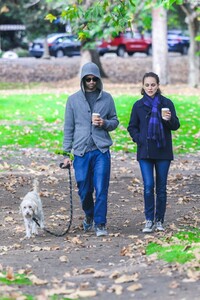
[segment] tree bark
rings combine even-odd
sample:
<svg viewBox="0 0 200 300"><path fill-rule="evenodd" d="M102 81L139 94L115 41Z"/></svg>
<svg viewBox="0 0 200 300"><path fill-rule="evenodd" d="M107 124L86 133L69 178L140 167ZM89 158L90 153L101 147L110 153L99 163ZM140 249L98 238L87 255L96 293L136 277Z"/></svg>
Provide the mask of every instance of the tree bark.
<svg viewBox="0 0 200 300"><path fill-rule="evenodd" d="M82 50L81 53L81 67L80 65L81 69L83 65L88 62L92 62L96 64L97 64L98 68L99 66L101 77L104 78L108 78L108 77L104 71L101 63L99 55L97 51L98 50L93 49L89 49L87 50Z"/></svg>
<svg viewBox="0 0 200 300"><path fill-rule="evenodd" d="M44 52L42 58L45 59L50 59L49 49L48 45L47 38L45 38L43 46L44 48Z"/></svg>
<svg viewBox="0 0 200 300"><path fill-rule="evenodd" d="M199 70L200 66L200 56L196 54L199 49L198 48L198 44L195 40L195 35L196 37L197 33L195 29L195 25L194 22L189 22L188 27L189 27L190 37L190 46L188 55L189 57L189 67L188 84L192 87L193 87L197 88L199 84L200 74Z"/></svg>
<svg viewBox="0 0 200 300"><path fill-rule="evenodd" d="M153 8L152 11L152 48L153 54L152 52L153 58L152 56L153 66L153 71L158 75L160 79L160 83L164 85L168 84L169 80L168 75L168 56L167 35L167 14L166 10L162 7L158 7L160 8Z"/></svg>
<svg viewBox="0 0 200 300"><path fill-rule="evenodd" d="M195 38L198 34L199 27L198 14L195 10L195 9L190 6L186 5L181 5L182 10L185 12L186 16L186 23L188 23L188 26L190 38L190 46L188 55L189 63L189 67L188 82L189 86L194 87L196 87L195 88L199 86L200 78L200 57L197 53L200 49L199 42L195 41Z"/></svg>

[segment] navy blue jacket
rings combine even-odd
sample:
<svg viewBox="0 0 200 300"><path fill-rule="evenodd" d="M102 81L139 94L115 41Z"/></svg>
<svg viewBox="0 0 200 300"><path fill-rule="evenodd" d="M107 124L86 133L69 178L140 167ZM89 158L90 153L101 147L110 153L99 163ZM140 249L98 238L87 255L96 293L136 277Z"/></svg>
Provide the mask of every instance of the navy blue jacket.
<svg viewBox="0 0 200 300"><path fill-rule="evenodd" d="M144 97L136 102L133 106L130 118L130 121L127 129L133 141L137 143L137 160L144 159L162 159L173 160L172 136L171 133L172 130L177 130L180 126L179 120L176 114L174 105L171 100L168 99L161 95L160 96L160 104L159 109L161 113L161 108L169 108L171 112L171 121L166 121L162 119L164 130L165 137L166 141L166 145L165 148L157 148L156 142L153 140L147 139L148 125L150 118L151 112L151 108L144 104Z"/></svg>

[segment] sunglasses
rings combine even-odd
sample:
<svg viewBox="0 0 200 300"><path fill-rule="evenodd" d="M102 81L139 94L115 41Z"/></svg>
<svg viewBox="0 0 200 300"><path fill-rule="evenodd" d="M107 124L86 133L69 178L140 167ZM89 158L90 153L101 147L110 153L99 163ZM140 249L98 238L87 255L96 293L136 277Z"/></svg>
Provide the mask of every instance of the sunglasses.
<svg viewBox="0 0 200 300"><path fill-rule="evenodd" d="M89 82L94 81L92 82L97 82L98 80L98 78L96 77L88 77L84 79L86 80L85 81L89 83Z"/></svg>

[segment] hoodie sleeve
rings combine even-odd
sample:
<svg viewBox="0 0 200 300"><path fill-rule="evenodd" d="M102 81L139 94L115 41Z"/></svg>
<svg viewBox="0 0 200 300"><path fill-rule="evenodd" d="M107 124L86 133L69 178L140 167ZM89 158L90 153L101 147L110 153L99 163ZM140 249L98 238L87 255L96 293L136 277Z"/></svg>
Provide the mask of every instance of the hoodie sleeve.
<svg viewBox="0 0 200 300"><path fill-rule="evenodd" d="M70 153L72 149L73 140L74 132L74 127L75 129L74 122L74 116L73 111L71 105L70 96L66 104L65 114L64 127L64 132L63 149L64 151Z"/></svg>

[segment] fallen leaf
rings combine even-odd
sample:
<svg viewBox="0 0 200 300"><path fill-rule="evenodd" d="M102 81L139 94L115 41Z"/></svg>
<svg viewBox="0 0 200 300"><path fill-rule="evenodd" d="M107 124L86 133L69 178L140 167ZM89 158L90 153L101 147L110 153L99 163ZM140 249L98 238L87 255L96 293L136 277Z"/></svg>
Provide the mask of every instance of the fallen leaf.
<svg viewBox="0 0 200 300"><path fill-rule="evenodd" d="M132 275L123 275L115 280L115 283L123 283L127 282L136 281L138 280L138 273L136 273Z"/></svg>
<svg viewBox="0 0 200 300"><path fill-rule="evenodd" d="M142 285L139 283L135 283L137 284L133 284L128 287L127 288L128 291L132 292L142 289Z"/></svg>
<svg viewBox="0 0 200 300"><path fill-rule="evenodd" d="M69 258L68 260L67 256L62 256L58 258L60 259L59 260L62 262L69 262Z"/></svg>
<svg viewBox="0 0 200 300"><path fill-rule="evenodd" d="M102 271L97 271L94 273L94 277L97 278L101 278L106 276L104 272Z"/></svg>
<svg viewBox="0 0 200 300"><path fill-rule="evenodd" d="M116 295L121 295L123 290L123 287L121 285L117 285L115 284L110 287L109 288L107 291L107 292L112 293L114 292Z"/></svg>
<svg viewBox="0 0 200 300"><path fill-rule="evenodd" d="M109 277L109 278L114 279L118 278L120 275L119 271L115 270Z"/></svg>
<svg viewBox="0 0 200 300"><path fill-rule="evenodd" d="M40 279L34 275L29 275L28 277L31 281L33 284L38 285L46 285L48 282L49 281Z"/></svg>
<svg viewBox="0 0 200 300"><path fill-rule="evenodd" d="M94 290L86 290L84 291L77 291L76 290L75 295L77 295L77 297L84 297L82 298L86 297L84 298L89 297L95 297L97 294L98 293ZM69 295L70 298L72 295Z"/></svg>
<svg viewBox="0 0 200 300"><path fill-rule="evenodd" d="M13 222L14 221L13 217L8 216L4 218L5 222Z"/></svg>
<svg viewBox="0 0 200 300"><path fill-rule="evenodd" d="M11 267L7 267L6 272L6 278L11 281L14 280L14 275L13 268Z"/></svg>
<svg viewBox="0 0 200 300"><path fill-rule="evenodd" d="M173 281L169 284L169 288L175 289L179 287L180 285L177 281Z"/></svg>
<svg viewBox="0 0 200 300"><path fill-rule="evenodd" d="M82 274L91 274L96 272L97 271L93 268L87 268L85 269L80 271L79 273Z"/></svg>

